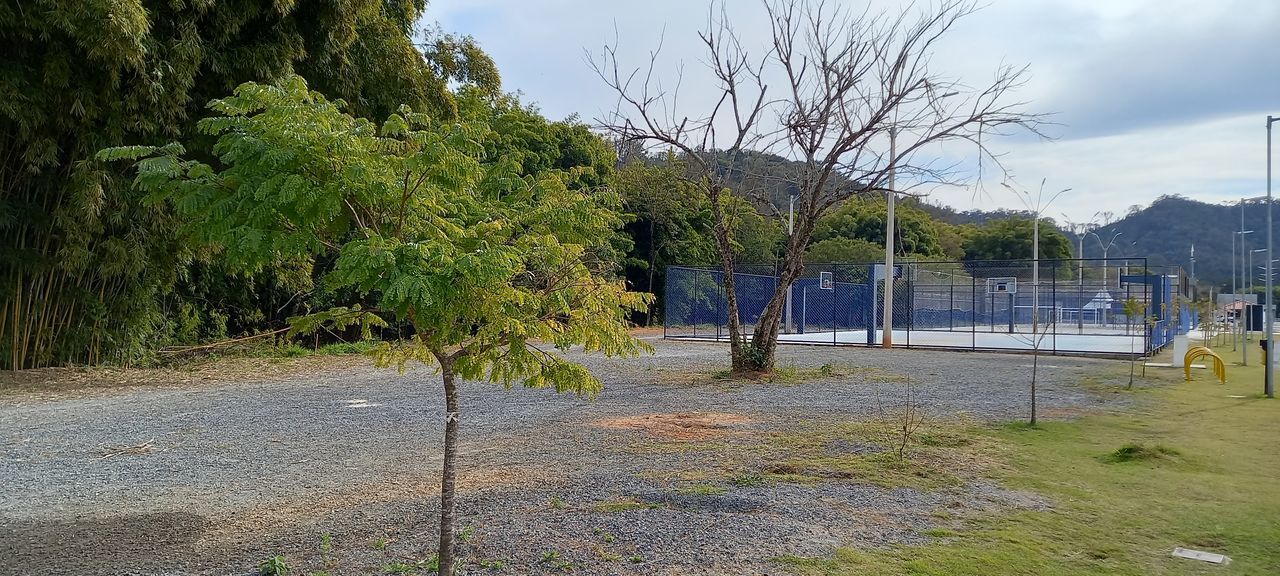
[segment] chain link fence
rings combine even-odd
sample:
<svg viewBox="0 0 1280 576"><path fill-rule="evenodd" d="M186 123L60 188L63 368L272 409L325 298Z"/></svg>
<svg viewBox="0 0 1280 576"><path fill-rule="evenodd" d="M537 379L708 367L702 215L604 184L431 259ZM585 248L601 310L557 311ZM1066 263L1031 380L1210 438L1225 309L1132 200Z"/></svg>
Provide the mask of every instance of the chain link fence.
<svg viewBox="0 0 1280 576"><path fill-rule="evenodd" d="M778 296L789 301L781 323L779 339L782 343L881 346L886 338L886 319L892 327L888 334L894 346L984 350L1014 350L1130 357L1148 355L1170 343L1174 334L1184 333L1197 323L1189 303L1190 286L1180 268L1150 268L1145 258L985 261L907 261L896 265L886 285L883 264L808 264L802 277ZM664 326L667 338L728 339L728 313L723 272L716 268L675 266L668 269ZM733 276L743 332L749 338L769 301L778 293L780 282L773 269L746 266ZM893 314L884 314L884 289L893 289Z"/></svg>

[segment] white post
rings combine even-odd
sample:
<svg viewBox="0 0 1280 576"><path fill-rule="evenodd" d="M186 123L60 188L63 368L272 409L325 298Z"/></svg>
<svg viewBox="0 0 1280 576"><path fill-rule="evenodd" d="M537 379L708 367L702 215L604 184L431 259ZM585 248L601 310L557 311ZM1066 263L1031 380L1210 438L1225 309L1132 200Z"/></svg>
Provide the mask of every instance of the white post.
<svg viewBox="0 0 1280 576"><path fill-rule="evenodd" d="M1038 332L1038 301L1039 279L1038 259L1039 257L1038 245L1039 235L1039 223L1040 215L1037 211L1034 215L1035 219L1033 227L1033 276L1032 283L1033 297L1032 326L1033 330L1032 334L1033 340Z"/></svg>
<svg viewBox="0 0 1280 576"><path fill-rule="evenodd" d="M890 164L888 176L887 207L885 249L885 279L882 346L886 348L891 348L893 344L892 338L893 328L893 282L895 233L896 157L896 127L890 127Z"/></svg>

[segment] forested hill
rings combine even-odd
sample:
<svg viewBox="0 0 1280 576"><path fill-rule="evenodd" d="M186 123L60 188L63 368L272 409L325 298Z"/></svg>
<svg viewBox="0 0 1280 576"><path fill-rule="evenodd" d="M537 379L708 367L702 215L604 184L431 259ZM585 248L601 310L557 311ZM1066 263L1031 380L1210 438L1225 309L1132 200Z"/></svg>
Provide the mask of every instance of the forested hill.
<svg viewBox="0 0 1280 576"><path fill-rule="evenodd" d="M1206 203L1179 196L1162 196L1146 208L1132 210L1124 217L1099 226L1084 240L1084 258L1102 258L1104 244L1115 242L1106 255L1124 257L1147 257L1152 266L1181 266L1190 274L1191 246L1195 245L1196 258L1195 273L1202 286L1231 287L1232 233L1241 229L1241 210L1239 204L1227 205ZM960 211L948 206L919 202L917 206L935 220L958 226L969 224L981 226L998 220L1030 217L1025 211L1003 209L990 211L976 209ZM1244 211L1244 229L1255 231L1245 237L1249 250L1265 247L1265 202L1246 203ZM1079 246L1079 238L1058 221L1059 227L1071 240L1074 254ZM1254 254L1254 266L1261 266L1266 260L1261 254Z"/></svg>
<svg viewBox="0 0 1280 576"><path fill-rule="evenodd" d="M1116 233L1115 244L1108 256L1147 256L1151 265L1170 265L1181 266L1190 272L1191 247L1194 243L1196 259L1195 273L1202 286L1214 285L1230 287L1232 264L1232 234L1241 228L1241 209L1239 204L1229 205L1210 204L1177 196L1162 196L1145 209L1133 211L1125 217L1095 230L1104 242L1109 242ZM1265 202L1246 203L1244 210L1244 228L1255 232L1246 236L1248 250L1265 247ZM1101 257L1103 252L1097 239L1089 235L1084 244L1086 257ZM1256 254L1253 263L1259 266L1265 263L1265 256Z"/></svg>

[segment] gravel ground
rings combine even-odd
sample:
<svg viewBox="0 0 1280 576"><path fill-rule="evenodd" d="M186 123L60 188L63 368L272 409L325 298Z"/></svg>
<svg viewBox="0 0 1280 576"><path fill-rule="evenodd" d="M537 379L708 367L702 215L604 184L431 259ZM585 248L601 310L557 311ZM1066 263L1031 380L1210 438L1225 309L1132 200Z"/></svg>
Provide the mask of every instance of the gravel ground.
<svg viewBox="0 0 1280 576"><path fill-rule="evenodd" d="M376 370L355 358L287 376L92 389L47 397L27 390L0 394L0 574L251 574L264 558L283 553L297 570L328 570L332 574L376 574L394 562L414 563L432 555L443 413L437 379L427 370ZM1006 420L1026 414L1028 356L933 351L783 347L779 364L813 368L826 364L862 367L838 376L785 385L762 383L727 385L705 376L726 363L727 349L718 344L654 341L656 354L629 361L572 355L605 381L606 390L592 401L542 390L511 390L480 383L463 384L459 525L468 529L462 554L474 574L783 574L773 557L829 555L834 547L922 543L940 516L1046 505L1037 498L979 481L941 490L888 489L845 481L730 485L720 480L712 493L678 491L670 473L715 467L724 454L696 443L685 449L658 443L634 429L598 427L600 421L650 414L699 412L741 415L746 421L724 429L740 436L795 428L797 422L869 418L882 397L901 394L903 376L910 375L923 406L936 417L963 413L982 420ZM1115 404L1116 396L1094 394L1079 385L1088 374L1105 384L1115 361L1043 357L1039 398L1043 415L1062 417ZM324 533L332 535L328 552L319 543ZM481 562L501 562L502 569L482 567Z"/></svg>

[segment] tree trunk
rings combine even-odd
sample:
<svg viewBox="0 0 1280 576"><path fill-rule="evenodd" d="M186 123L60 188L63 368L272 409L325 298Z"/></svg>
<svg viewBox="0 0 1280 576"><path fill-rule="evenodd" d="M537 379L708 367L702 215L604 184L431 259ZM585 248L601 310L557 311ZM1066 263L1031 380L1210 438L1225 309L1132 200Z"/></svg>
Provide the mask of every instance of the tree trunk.
<svg viewBox="0 0 1280 576"><path fill-rule="evenodd" d="M730 341L731 361L731 371L735 373L750 371L753 363L748 360L744 334L741 329L736 291L735 270L731 232L721 203L722 193L713 182L706 182L708 198L712 208L714 223L714 233L721 262L727 313L727 321Z"/></svg>
<svg viewBox="0 0 1280 576"><path fill-rule="evenodd" d="M1039 345L1038 342L1033 351L1033 370L1031 384L1031 396L1030 425L1033 426L1037 425L1037 400L1036 396L1037 390L1038 360Z"/></svg>
<svg viewBox="0 0 1280 576"><path fill-rule="evenodd" d="M769 372L774 368L779 331L788 290L804 271L804 248L812 227L802 223L799 231L794 231L788 244L778 282L774 292L761 315L755 327L750 345L752 353L746 356L755 362L750 368L755 371Z"/></svg>
<svg viewBox="0 0 1280 576"><path fill-rule="evenodd" d="M647 291L653 295L654 279L654 268L656 264L656 250L655 225L651 214L649 229L650 257L648 271L648 282ZM646 319L646 327L652 326L653 309L656 304L656 298L655 302L651 302L647 308Z"/></svg>
<svg viewBox="0 0 1280 576"><path fill-rule="evenodd" d="M456 454L459 412L456 378L451 360L444 359L440 362L446 402L446 419L444 449L441 483L441 501L438 561L438 573L443 576L453 576L455 560L454 551L454 517L456 462Z"/></svg>

